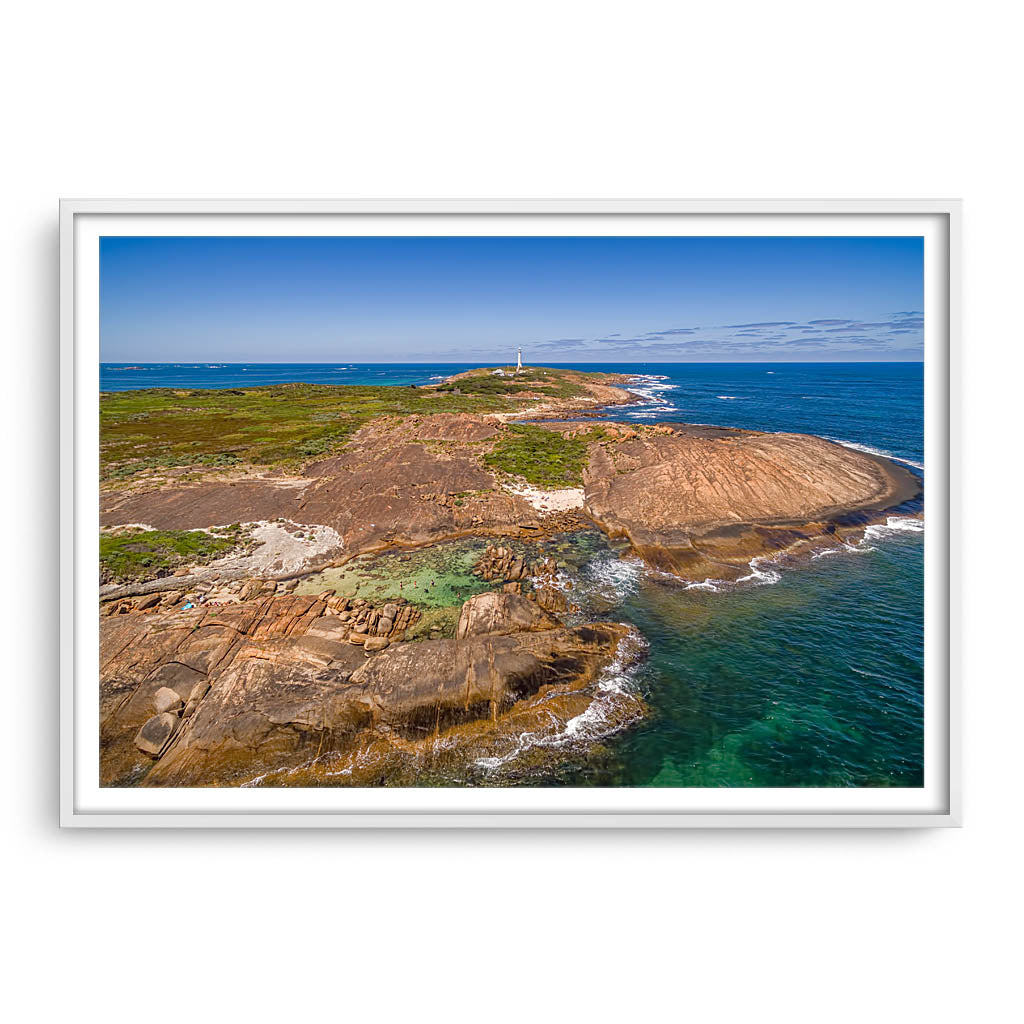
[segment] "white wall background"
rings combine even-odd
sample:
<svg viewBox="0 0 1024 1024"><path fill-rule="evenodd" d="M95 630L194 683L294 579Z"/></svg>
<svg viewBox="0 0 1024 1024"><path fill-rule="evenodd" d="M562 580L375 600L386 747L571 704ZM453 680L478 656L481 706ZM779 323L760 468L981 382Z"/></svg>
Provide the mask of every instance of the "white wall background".
<svg viewBox="0 0 1024 1024"><path fill-rule="evenodd" d="M0 321L5 365L4 738L6 820L4 1002L16 1019L246 1020L400 1018L838 1021L1009 1020L1020 1003L1012 978L1020 970L1020 723L1019 450L1013 450L1021 392L1020 10L1006 3L877 3L513 3L122 3L14 5L5 11L2 76L3 201ZM56 825L56 474L57 197L65 196L604 197L962 197L966 200L965 469L966 828L934 833L646 834L59 834Z"/></svg>

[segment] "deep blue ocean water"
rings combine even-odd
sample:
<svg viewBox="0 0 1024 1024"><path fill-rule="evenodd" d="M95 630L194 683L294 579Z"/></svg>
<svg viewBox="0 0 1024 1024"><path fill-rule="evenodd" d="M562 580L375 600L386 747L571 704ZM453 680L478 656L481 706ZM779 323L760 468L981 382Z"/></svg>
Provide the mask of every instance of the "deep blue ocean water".
<svg viewBox="0 0 1024 1024"><path fill-rule="evenodd" d="M597 555L577 596L636 626L649 645L649 658L639 667L626 670L617 684L637 689L648 705L649 716L537 776L510 774L509 781L536 784L676 786L921 786L923 779L923 528L917 520L894 515L885 526L871 527L862 544L790 566L757 565L743 584L690 587L641 571L637 564L608 550ZM675 421L816 434L901 460L924 475L922 364L780 364L579 364L580 369L629 373L647 402L610 412L612 418L641 422ZM448 364L187 364L102 365L101 390L154 387L229 387L290 382L406 385L428 383L471 366Z"/></svg>

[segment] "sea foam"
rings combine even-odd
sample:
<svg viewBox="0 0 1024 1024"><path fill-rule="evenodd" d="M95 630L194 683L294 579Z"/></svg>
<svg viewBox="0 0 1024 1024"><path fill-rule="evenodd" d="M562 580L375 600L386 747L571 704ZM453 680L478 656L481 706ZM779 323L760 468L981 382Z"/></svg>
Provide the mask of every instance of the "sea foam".
<svg viewBox="0 0 1024 1024"><path fill-rule="evenodd" d="M623 729L642 717L642 707L635 693L635 678L648 644L638 631L632 629L620 642L614 658L599 675L593 686L593 697L584 711L563 723L552 716L552 731L526 731L516 736L510 749L499 755L476 759L474 763L483 769L494 770L511 762L532 748L558 748L572 745L593 743Z"/></svg>
<svg viewBox="0 0 1024 1024"><path fill-rule="evenodd" d="M645 399L644 403L625 409L625 414L631 417L648 418L672 411L679 411L661 393L679 389L679 384L664 383L668 378L663 375L634 375L629 378L629 390Z"/></svg>
<svg viewBox="0 0 1024 1024"><path fill-rule="evenodd" d="M856 442L849 441L827 435L823 435L829 440L851 449L878 456L906 464L923 471L925 467L923 463L913 460L904 458L882 449Z"/></svg>

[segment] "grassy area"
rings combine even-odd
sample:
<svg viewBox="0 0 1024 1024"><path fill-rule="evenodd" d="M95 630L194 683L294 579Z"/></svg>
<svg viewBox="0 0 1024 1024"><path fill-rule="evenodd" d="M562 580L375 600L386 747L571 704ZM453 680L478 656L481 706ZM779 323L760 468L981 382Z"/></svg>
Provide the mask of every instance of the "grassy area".
<svg viewBox="0 0 1024 1024"><path fill-rule="evenodd" d="M509 427L484 458L484 462L492 468L517 476L538 487L551 488L568 487L580 484L587 457L587 441L576 437L563 437L559 433L530 424L516 424Z"/></svg>
<svg viewBox="0 0 1024 1024"><path fill-rule="evenodd" d="M502 377L484 369L435 388L294 384L237 389L153 389L100 394L101 478L109 481L124 480L146 471L186 468L213 470L252 465L295 469L311 461L341 451L350 437L369 420L386 415L426 415L442 412L486 413L515 411L521 392L530 391L560 398L576 397L585 391L577 380L601 375L529 367L516 377Z"/></svg>
<svg viewBox="0 0 1024 1024"><path fill-rule="evenodd" d="M201 531L146 531L136 530L100 535L100 557L101 579L103 583L116 582L125 583L151 579L166 575L181 565L202 563L223 556L247 540L245 531L237 524L212 533Z"/></svg>
<svg viewBox="0 0 1024 1024"><path fill-rule="evenodd" d="M505 370L507 376L499 376L488 370L480 371L439 386L437 391L456 392L463 395L514 396L523 392L533 392L552 397L571 398L584 393L582 386L566 378L565 371L536 368L527 368L517 375L511 375L514 369L510 367Z"/></svg>
<svg viewBox="0 0 1024 1024"><path fill-rule="evenodd" d="M389 414L426 414L449 411L478 413L513 408L511 400L505 395L457 394L429 389L388 386L370 387L297 384L246 389L206 390L153 389L102 394L100 404L101 474L104 479L124 479L144 470L190 466L216 468L243 464L297 466L341 449L348 438L370 419Z"/></svg>

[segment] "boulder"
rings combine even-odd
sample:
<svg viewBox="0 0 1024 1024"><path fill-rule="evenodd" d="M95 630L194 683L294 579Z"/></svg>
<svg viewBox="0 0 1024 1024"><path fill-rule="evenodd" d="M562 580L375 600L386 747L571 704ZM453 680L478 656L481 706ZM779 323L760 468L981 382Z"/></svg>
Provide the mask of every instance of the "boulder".
<svg viewBox="0 0 1024 1024"><path fill-rule="evenodd" d="M456 633L458 640L481 635L507 635L516 633L555 629L561 624L555 617L517 593L502 591L481 594L467 600L462 607Z"/></svg>
<svg viewBox="0 0 1024 1024"><path fill-rule="evenodd" d="M203 699L203 698L210 689L212 685L205 679L197 682L190 692L188 698L189 702L197 702Z"/></svg>
<svg viewBox="0 0 1024 1024"><path fill-rule="evenodd" d="M175 713L181 710L184 706L184 702L177 692L166 686L162 686L155 693L153 699L153 706L158 715L167 712Z"/></svg>
<svg viewBox="0 0 1024 1024"><path fill-rule="evenodd" d="M137 748L144 753L155 758L159 757L174 734L179 721L176 715L164 712L155 715L146 721L139 730L134 741Z"/></svg>
<svg viewBox="0 0 1024 1024"><path fill-rule="evenodd" d="M325 615L313 621L307 630L307 635L325 638L331 640L345 640L350 628L337 615Z"/></svg>
<svg viewBox="0 0 1024 1024"><path fill-rule="evenodd" d="M372 637L365 639L364 648L367 652L375 652L383 650L390 645L390 641L387 637L381 636L376 637Z"/></svg>
<svg viewBox="0 0 1024 1024"><path fill-rule="evenodd" d="M535 598L538 606L551 613L565 612L569 610L569 604L565 593L555 587L546 586L537 588Z"/></svg>

